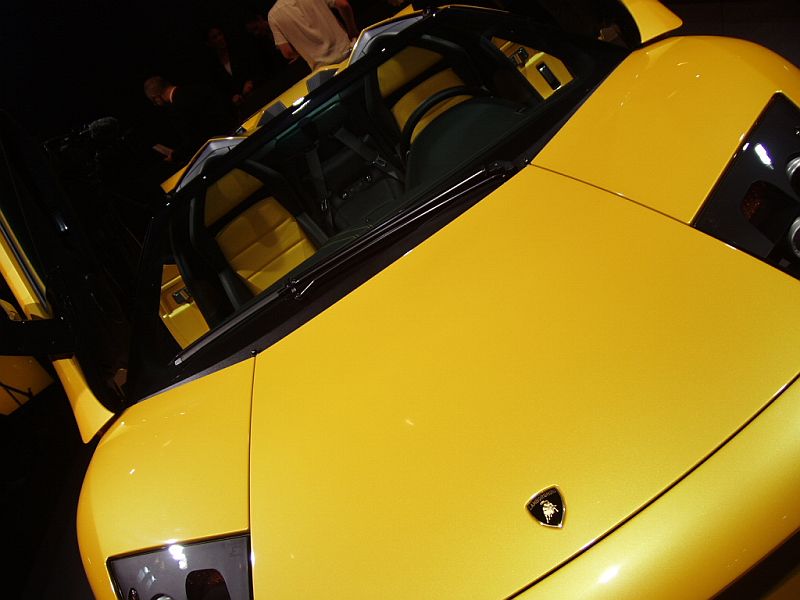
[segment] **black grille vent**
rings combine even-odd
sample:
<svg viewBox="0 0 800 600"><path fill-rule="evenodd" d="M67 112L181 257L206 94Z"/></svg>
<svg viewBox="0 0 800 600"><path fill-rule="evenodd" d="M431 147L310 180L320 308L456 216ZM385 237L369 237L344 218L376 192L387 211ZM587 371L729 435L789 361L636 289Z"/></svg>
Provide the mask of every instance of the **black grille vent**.
<svg viewBox="0 0 800 600"><path fill-rule="evenodd" d="M784 96L779 94L774 96L722 176L693 223L696 228L800 278L800 168L797 161L800 156L800 109Z"/></svg>

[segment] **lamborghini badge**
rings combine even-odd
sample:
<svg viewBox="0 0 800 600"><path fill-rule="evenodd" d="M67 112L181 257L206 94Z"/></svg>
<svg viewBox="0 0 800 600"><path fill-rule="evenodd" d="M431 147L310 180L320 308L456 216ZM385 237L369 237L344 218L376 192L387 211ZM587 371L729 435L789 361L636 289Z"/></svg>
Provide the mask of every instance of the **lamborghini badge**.
<svg viewBox="0 0 800 600"><path fill-rule="evenodd" d="M557 487L551 486L533 496L527 503L527 509L541 524L548 527L561 528L564 521L566 507L563 499Z"/></svg>

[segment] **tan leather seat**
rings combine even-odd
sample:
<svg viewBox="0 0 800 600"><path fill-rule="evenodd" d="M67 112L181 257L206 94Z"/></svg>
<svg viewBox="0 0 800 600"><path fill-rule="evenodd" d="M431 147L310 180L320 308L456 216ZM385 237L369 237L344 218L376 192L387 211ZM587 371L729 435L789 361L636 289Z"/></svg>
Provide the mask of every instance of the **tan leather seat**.
<svg viewBox="0 0 800 600"><path fill-rule="evenodd" d="M224 256L236 273L245 281L252 292L257 294L263 291L316 252L316 249L293 216L275 198L269 197L257 202L232 220L217 234L216 240Z"/></svg>
<svg viewBox="0 0 800 600"><path fill-rule="evenodd" d="M204 207L204 223L208 237L212 236L221 254L252 295L260 293L316 252L316 248L294 216L274 196L259 197L264 187L259 179L239 169L235 169L207 189ZM208 324L187 289L181 273L176 265L165 265L162 277L161 306L161 318L179 345L184 348L208 331Z"/></svg>
<svg viewBox="0 0 800 600"><path fill-rule="evenodd" d="M391 132L397 143L411 116L432 96L450 89L462 89L476 85L477 79L471 69L469 61L463 54L463 50L444 40L426 38L418 45L407 47L377 67L373 78L367 85L368 107L376 118ZM446 111L472 97L469 93L450 96L426 110L421 119L413 125L413 131L407 132L407 141L412 140L433 121Z"/></svg>
<svg viewBox="0 0 800 600"><path fill-rule="evenodd" d="M432 50L418 47L408 47L377 68L378 84L381 96L387 103L397 125L399 132L403 130L410 116L425 100L437 93L447 89L466 86L464 81L451 67L432 72L429 76L421 78L425 72L431 70L444 60L444 56ZM411 133L411 140L440 114L470 97L469 95L461 95L444 100L427 112ZM418 83L403 93L397 99L393 98L402 88L416 79L420 79Z"/></svg>

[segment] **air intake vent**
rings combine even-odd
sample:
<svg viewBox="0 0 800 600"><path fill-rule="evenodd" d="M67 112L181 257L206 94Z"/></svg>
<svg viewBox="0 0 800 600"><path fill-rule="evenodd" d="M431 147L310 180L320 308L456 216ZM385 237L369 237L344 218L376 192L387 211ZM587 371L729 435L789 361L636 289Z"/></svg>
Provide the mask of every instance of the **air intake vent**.
<svg viewBox="0 0 800 600"><path fill-rule="evenodd" d="M800 109L780 93L773 97L726 170L694 221L695 227L772 265L800 278Z"/></svg>

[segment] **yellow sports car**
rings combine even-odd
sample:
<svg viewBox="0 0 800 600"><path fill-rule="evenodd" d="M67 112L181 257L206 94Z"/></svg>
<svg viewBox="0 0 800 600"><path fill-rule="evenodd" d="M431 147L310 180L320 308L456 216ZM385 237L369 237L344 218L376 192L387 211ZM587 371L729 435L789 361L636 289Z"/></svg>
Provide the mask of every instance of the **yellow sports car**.
<svg viewBox="0 0 800 600"><path fill-rule="evenodd" d="M84 481L77 517L81 556L94 593L101 600L319 598L676 598L800 593L800 387L792 324L800 294L800 70L770 51L736 39L667 36L681 21L655 0L596 2L596 11L570 13L581 2L522 2L524 14L461 6L425 9L362 34L345 69L234 145L190 165L149 230L134 302L120 303L60 207L45 172L25 167L26 146L6 141L1 268L26 319L2 324L20 354L49 354L68 393L84 440L100 438ZM760 575L764 566L788 557L782 577Z"/></svg>

